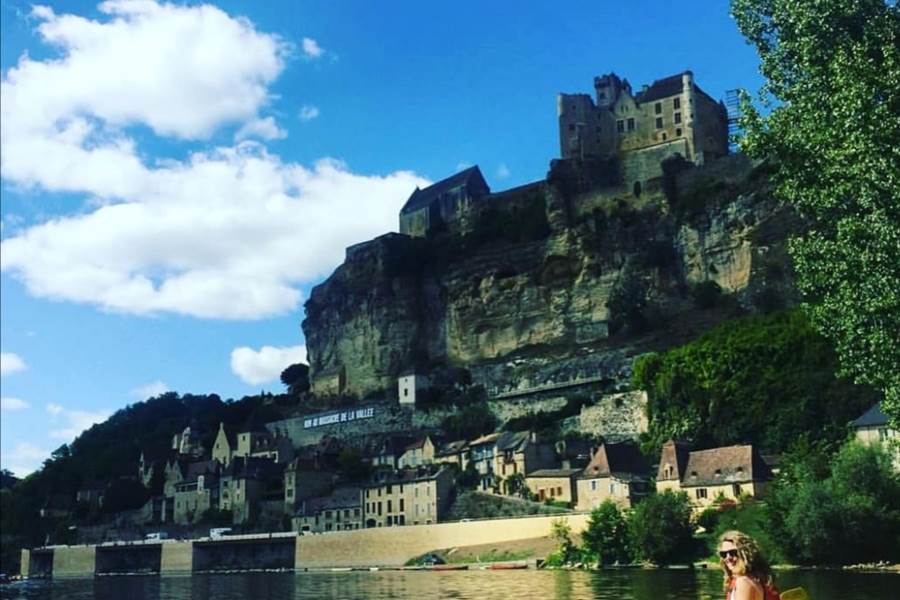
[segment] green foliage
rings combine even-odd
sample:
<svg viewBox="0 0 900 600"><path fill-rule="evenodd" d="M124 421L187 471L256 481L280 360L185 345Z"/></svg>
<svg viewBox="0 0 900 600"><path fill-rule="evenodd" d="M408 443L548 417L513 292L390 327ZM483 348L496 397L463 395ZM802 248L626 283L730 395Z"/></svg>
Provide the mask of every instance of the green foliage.
<svg viewBox="0 0 900 600"><path fill-rule="evenodd" d="M649 287L642 275L642 271L631 261L627 261L611 291L607 304L610 317L610 331L614 333L626 328L629 333L640 333L647 327L647 311Z"/></svg>
<svg viewBox="0 0 900 600"><path fill-rule="evenodd" d="M695 284L691 289L691 296L696 307L702 310L713 308L719 303L722 295L722 290L718 283L712 280L708 280Z"/></svg>
<svg viewBox="0 0 900 600"><path fill-rule="evenodd" d="M900 238L900 52L900 5L882 0L820 0L812 3L789 0L732 0L732 11L740 30L758 50L766 83L759 98L766 108L758 111L745 95L743 106L744 150L752 156L768 159L778 167L773 176L776 194L799 210L811 223L810 229L789 244L798 283L814 326L834 341L844 374L885 391L885 409L898 426L900 419Z"/></svg>
<svg viewBox="0 0 900 600"><path fill-rule="evenodd" d="M685 562L693 555L693 544L691 520L692 511L690 501L684 492L675 493L666 489L663 493L650 495L637 505L631 513L629 521L629 530L635 552L640 559L647 560L660 565L670 564L674 562Z"/></svg>
<svg viewBox="0 0 900 600"><path fill-rule="evenodd" d="M571 528L567 521L563 518L556 518L551 523L551 530L550 537L556 544L556 550L554 553L554 562L560 562L563 564L571 564L577 561L580 555L579 549L573 542L571 538ZM550 561L548 556L548 562Z"/></svg>
<svg viewBox="0 0 900 600"><path fill-rule="evenodd" d="M495 430L497 423L496 418L490 410L486 402L480 402L466 406L461 410L445 418L442 422L441 427L449 439L455 440L466 439L473 439Z"/></svg>
<svg viewBox="0 0 900 600"><path fill-rule="evenodd" d="M209 508L202 513L199 522L203 524L222 527L232 525L232 515L231 511L222 509Z"/></svg>
<svg viewBox="0 0 900 600"><path fill-rule="evenodd" d="M607 500L591 512L587 527L582 536L585 550L595 557L598 564L609 565L617 563L623 564L630 561L630 544L628 524L622 513L612 501Z"/></svg>
<svg viewBox="0 0 900 600"><path fill-rule="evenodd" d="M520 473L516 473L506 478L505 482L507 495L519 497L528 500L532 500L532 494L526 484L524 474Z"/></svg>
<svg viewBox="0 0 900 600"><path fill-rule="evenodd" d="M502 517L510 517L541 514L560 514L570 512L569 509L547 506L540 503L471 491L461 491L449 510L445 520L452 521L466 518L471 519Z"/></svg>
<svg viewBox="0 0 900 600"><path fill-rule="evenodd" d="M366 479L370 472L370 466L362 457L359 451L351 448L343 448L340 452L337 459L338 470L351 481L362 481Z"/></svg>
<svg viewBox="0 0 900 600"><path fill-rule="evenodd" d="M112 514L123 511L136 509L142 507L150 497L149 491L140 483L132 479L119 478L115 480L107 487L102 508L102 512L106 514Z"/></svg>
<svg viewBox="0 0 900 600"><path fill-rule="evenodd" d="M295 395L309 391L310 387L309 374L309 366L302 363L297 363L289 366L283 370L280 376L281 381L288 389L290 394Z"/></svg>
<svg viewBox="0 0 900 600"><path fill-rule="evenodd" d="M814 448L810 451L796 453L772 486L767 503L768 522L773 538L780 540L786 560L802 564L849 564L882 560L896 561L900 556L900 477L891 469L891 454L878 445L863 446L855 442L848 442L832 458L830 477L822 478L821 450Z"/></svg>
<svg viewBox="0 0 900 600"><path fill-rule="evenodd" d="M649 433L644 449L654 455L668 438L686 438L708 447L753 442L764 452L781 452L803 435L832 442L845 436L847 423L861 414L878 400L875 392L835 378L836 358L827 340L813 330L802 312L792 311L766 316L754 316L727 322L688 344L661 354L651 353L636 361L633 376L633 387L648 390Z"/></svg>

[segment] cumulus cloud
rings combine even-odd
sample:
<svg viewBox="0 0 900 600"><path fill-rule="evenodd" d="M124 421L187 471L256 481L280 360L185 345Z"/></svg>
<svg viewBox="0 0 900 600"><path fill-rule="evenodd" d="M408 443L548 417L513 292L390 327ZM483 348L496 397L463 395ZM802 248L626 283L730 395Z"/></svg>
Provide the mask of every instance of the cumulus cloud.
<svg viewBox="0 0 900 600"><path fill-rule="evenodd" d="M301 107L299 114L299 118L303 121L308 121L317 118L320 114L320 110L315 106L309 105L305 105Z"/></svg>
<svg viewBox="0 0 900 600"><path fill-rule="evenodd" d="M112 414L108 411L102 410L93 412L67 409L57 403L51 403L46 406L47 412L51 414L51 421L60 426L49 430L50 438L61 440L68 443L75 439L81 433L95 424L104 422Z"/></svg>
<svg viewBox="0 0 900 600"><path fill-rule="evenodd" d="M396 211L412 190L429 182L405 170L382 176L359 176L337 161L324 159L309 167L283 161L252 140L196 152L185 159L146 164L126 127L141 123L160 136L199 140L230 124L241 124L241 137L274 138L283 134L273 119L258 114L268 100L268 86L283 68L283 48L277 37L257 32L246 19L234 19L212 6L183 6L123 0L103 3L99 9L111 18L101 22L37 7L33 13L43 40L60 48L62 59L40 61L23 56L2 80L2 176L15 183L83 194L97 201L89 211L36 224L5 238L0 247L0 269L20 279L33 296L93 304L107 310L138 314L169 312L207 318L255 319L295 310L302 299L298 287L330 271L342 258L346 246L396 228ZM305 53L321 51L317 44L304 45Z"/></svg>
<svg viewBox="0 0 900 600"><path fill-rule="evenodd" d="M4 412L8 412L22 410L29 408L29 404L19 398L11 397L0 397L0 411Z"/></svg>
<svg viewBox="0 0 900 600"><path fill-rule="evenodd" d="M238 130L235 135L235 140L240 141L250 138L256 138L266 140L273 140L287 138L287 132L279 127L271 116L263 119L258 119L247 123Z"/></svg>
<svg viewBox="0 0 900 600"><path fill-rule="evenodd" d="M13 450L2 454L3 466L13 472L16 477L23 478L36 470L41 466L42 462L50 457L50 451L38 447L32 444L26 443L18 443Z"/></svg>
<svg viewBox="0 0 900 600"><path fill-rule="evenodd" d="M302 50L305 56L312 59L320 58L324 53L324 49L321 48L316 40L310 38L304 37L301 44Z"/></svg>
<svg viewBox="0 0 900 600"><path fill-rule="evenodd" d="M231 354L231 367L233 372L245 382L254 385L264 384L278 380L282 371L292 364L306 362L306 348L304 344L299 346L283 347L264 346L257 351L249 347L239 347L234 349Z"/></svg>
<svg viewBox="0 0 900 600"><path fill-rule="evenodd" d="M170 390L169 386L160 380L158 380L146 385L135 388L130 391L130 395L140 400L142 400L159 396Z"/></svg>
<svg viewBox="0 0 900 600"><path fill-rule="evenodd" d="M4 376L25 370L27 367L26 363L15 353L7 352L0 352L0 375Z"/></svg>

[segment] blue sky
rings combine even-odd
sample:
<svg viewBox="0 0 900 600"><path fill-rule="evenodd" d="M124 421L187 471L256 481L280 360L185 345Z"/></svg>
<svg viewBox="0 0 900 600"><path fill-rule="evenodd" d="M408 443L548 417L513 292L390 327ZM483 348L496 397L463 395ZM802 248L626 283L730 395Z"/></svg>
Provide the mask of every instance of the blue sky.
<svg viewBox="0 0 900 600"><path fill-rule="evenodd" d="M396 228L396 215L411 190L477 163L494 191L541 179L557 153L556 93L590 93L593 76L614 70L635 86L691 68L700 86L717 99L734 87L759 88L758 62L728 15L727 0L702 0L678 9L667 1L599 2L239 2L158 4L155 0L34 4L2 0L2 194L0 264L0 343L3 353L0 464L22 475L35 468L54 449L118 408L168 390L237 398L263 390L280 391L279 371L304 356L301 307L311 288L338 266L346 246Z"/></svg>

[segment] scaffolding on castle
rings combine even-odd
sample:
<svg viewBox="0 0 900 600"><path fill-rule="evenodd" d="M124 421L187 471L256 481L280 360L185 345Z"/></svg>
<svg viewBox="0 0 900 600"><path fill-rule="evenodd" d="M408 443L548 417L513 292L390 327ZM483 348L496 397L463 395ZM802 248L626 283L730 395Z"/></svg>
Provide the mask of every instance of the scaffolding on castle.
<svg viewBox="0 0 900 600"><path fill-rule="evenodd" d="M742 115L740 104L740 95L742 91L739 87L738 89L726 90L725 103L727 114L728 144L729 154L736 154L739 150L738 140L741 136L742 132L739 122Z"/></svg>

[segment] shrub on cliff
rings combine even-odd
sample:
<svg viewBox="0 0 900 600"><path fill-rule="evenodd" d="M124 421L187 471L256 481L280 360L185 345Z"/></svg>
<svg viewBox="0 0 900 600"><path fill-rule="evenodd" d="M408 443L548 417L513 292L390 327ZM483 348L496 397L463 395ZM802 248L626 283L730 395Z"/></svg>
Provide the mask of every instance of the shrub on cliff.
<svg viewBox="0 0 900 600"><path fill-rule="evenodd" d="M837 440L844 438L847 423L859 416L879 399L874 391L836 378L837 365L834 352L827 340L814 331L802 313L796 310L764 316L753 316L724 323L691 343L664 352L645 355L635 362L633 386L648 391L649 430L644 449L653 455L668 438L693 439L698 445L710 447L753 442L764 452L781 452L801 435L808 434L814 439Z"/></svg>

